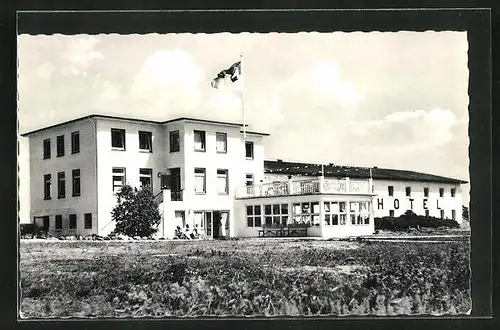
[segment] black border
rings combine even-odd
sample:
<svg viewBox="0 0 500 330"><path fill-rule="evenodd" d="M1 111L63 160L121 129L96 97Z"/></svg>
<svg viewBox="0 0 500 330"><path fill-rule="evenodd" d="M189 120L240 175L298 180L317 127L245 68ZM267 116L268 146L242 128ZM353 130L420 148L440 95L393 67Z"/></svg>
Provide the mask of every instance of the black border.
<svg viewBox="0 0 500 330"><path fill-rule="evenodd" d="M388 10L362 11L277 11L153 12L35 13L23 13L19 20L19 33L60 33L69 34L174 32L238 32L242 31L263 32L330 31L467 30L469 46L470 147L469 151L470 163L471 194L470 211L472 222L472 263L473 315L478 315L480 319L448 318L426 318L418 320L414 318L386 319L382 320L342 318L332 320L327 318L284 320L184 320L152 321L146 320L100 321L24 321L17 323L18 328L65 328L69 327L86 328L92 327L141 328L187 327L200 328L285 328L355 327L385 328L392 326L418 329L429 326L480 329L492 326L490 293L498 294L498 285L492 286L492 262L491 235L496 235L497 224L491 222L492 198L491 82L490 21L491 12L487 9L479 10L407 10L402 11ZM23 1L1 12L0 37L3 45L0 60L4 67L0 76L2 100L2 133L4 138L0 140L4 151L0 184L1 199L3 206L1 250L3 265L14 265L17 261L17 224L9 219L16 218L16 97L16 10L77 9L89 4L85 2L61 2L58 7L53 2ZM13 303L17 294L17 268L2 267L0 286L2 294L0 317L1 328L10 329L16 325L17 306ZM105 7L104 2L97 2L93 9L154 9L155 2L120 1L120 7ZM337 8L349 6L380 8L402 8L401 4L394 1L388 1L370 4L360 1L355 4L349 2L337 3ZM448 1L447 6L490 7L492 3L484 1ZM421 1L416 7L443 7L435 1ZM183 8L202 8L204 4L182 1ZM253 2L245 8L261 8L261 2ZM305 2L289 4L290 8L303 8ZM309 8L321 8L325 5L314 5L308 1ZM495 134L500 130L495 118ZM494 17L493 25L498 21L498 17ZM181 9L181 1L175 7ZM284 8L281 4L273 8ZM496 47L493 53L499 55Z"/></svg>

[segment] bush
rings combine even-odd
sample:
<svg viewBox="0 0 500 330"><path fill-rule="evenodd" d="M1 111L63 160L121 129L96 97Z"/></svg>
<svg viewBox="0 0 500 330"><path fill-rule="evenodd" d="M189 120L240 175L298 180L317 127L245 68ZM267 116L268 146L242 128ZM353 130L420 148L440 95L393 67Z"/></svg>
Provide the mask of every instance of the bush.
<svg viewBox="0 0 500 330"><path fill-rule="evenodd" d="M415 228L419 227L426 228L437 228L441 227L454 228L460 228L459 224L455 220L445 219L427 216L418 215L413 212L409 210L402 215L398 217L387 217L375 218L375 229L392 230L406 230L410 228Z"/></svg>
<svg viewBox="0 0 500 330"><path fill-rule="evenodd" d="M112 218L116 222L115 233L122 234L132 237L138 236L143 237L149 237L156 233L158 225L160 224L161 218L157 205L154 200L152 192L148 189L144 189L138 190L126 185L117 194L118 204L112 209Z"/></svg>
<svg viewBox="0 0 500 330"><path fill-rule="evenodd" d="M35 234L37 228L36 228L35 224L28 223L30 224L20 224L20 235L22 236L27 235L31 235Z"/></svg>

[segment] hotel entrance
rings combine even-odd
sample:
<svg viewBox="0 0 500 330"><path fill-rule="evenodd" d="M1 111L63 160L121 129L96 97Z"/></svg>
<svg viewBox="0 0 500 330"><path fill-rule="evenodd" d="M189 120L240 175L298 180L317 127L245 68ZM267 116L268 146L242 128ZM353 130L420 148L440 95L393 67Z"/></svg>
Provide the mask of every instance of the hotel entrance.
<svg viewBox="0 0 500 330"><path fill-rule="evenodd" d="M207 237L216 239L220 238L229 237L229 211L211 210L201 211L195 212L195 225L203 231Z"/></svg>

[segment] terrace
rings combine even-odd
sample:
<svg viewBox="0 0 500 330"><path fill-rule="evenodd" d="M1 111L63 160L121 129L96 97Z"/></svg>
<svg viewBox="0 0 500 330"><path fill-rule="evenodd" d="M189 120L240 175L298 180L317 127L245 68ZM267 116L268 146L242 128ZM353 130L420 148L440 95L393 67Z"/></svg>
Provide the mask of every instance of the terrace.
<svg viewBox="0 0 500 330"><path fill-rule="evenodd" d="M323 177L317 177L317 178L305 180L292 180L281 182L265 183L256 185L252 185L236 188L235 197L239 199L262 197L281 196L306 195L317 194L372 194L372 180L362 180L358 179L354 180L349 178L339 179L327 179Z"/></svg>

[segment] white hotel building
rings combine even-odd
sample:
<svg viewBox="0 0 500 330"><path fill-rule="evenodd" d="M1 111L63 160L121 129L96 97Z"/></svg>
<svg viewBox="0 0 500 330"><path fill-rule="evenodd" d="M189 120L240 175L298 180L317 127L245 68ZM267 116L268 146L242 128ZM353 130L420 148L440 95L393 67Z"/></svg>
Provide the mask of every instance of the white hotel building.
<svg viewBox="0 0 500 330"><path fill-rule="evenodd" d="M172 238L176 226L196 225L210 237L248 237L264 235L300 235L330 237L368 235L374 232L374 217L397 216L410 209L419 214L461 220L462 201L460 188L464 181L421 173L390 169L349 167L264 160L264 138L270 134L247 131L244 138L241 124L186 118L180 118L162 122L97 115L92 115L22 134L29 137L30 175L30 218L56 235L107 235L115 228L110 214L116 202L115 192L125 184L137 187L148 185L156 197L162 218L158 233L159 237Z"/></svg>

